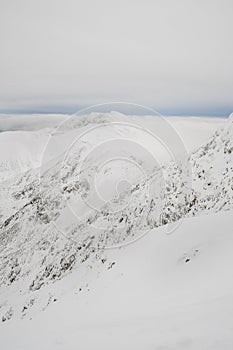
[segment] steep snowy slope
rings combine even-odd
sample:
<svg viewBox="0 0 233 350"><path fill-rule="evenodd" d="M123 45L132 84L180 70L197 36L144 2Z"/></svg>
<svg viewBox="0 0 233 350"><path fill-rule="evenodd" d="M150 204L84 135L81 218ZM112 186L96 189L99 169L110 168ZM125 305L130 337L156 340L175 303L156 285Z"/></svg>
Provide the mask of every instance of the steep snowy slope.
<svg viewBox="0 0 233 350"><path fill-rule="evenodd" d="M164 227L153 230L141 240L120 249L106 251L106 259L94 264L87 261L81 266L76 266L73 272L55 284L47 286L47 298L42 304L45 312L39 313L32 294L20 311L23 321L2 322L0 335L0 345L2 349L20 350L43 349L47 350L62 349L73 350L78 348L87 350L98 349L104 350L110 349L139 350L143 349L168 350L221 350L231 350L233 345L232 320L233 316L233 282L231 275L233 240L232 230L233 220L233 211L194 218L185 219L173 235L168 235ZM8 317L11 312L4 304L2 308ZM12 312L17 309L18 300L13 298L12 303L16 304ZM22 280L16 283L15 288L22 288ZM33 294L41 301L39 295ZM49 303L51 308L45 308Z"/></svg>
<svg viewBox="0 0 233 350"><path fill-rule="evenodd" d="M160 167L154 161L149 151L152 140L142 129L129 126L124 118L124 124L107 124L106 116L96 117L93 129L93 122L85 124L85 118L63 130L53 138L53 142L46 149L48 162L44 162L40 174L36 171L30 171L14 180L5 183L1 190L1 197L0 228L1 250L0 257L1 299L3 320L26 315L29 308L43 308L53 300L53 294L48 296L49 287L59 288L57 284L74 269L78 268L80 275L86 274L86 266L91 269L105 260L103 249L123 245L141 237L156 227L174 222L185 217L224 210L233 209L232 171L233 121L229 121L224 128L215 134L208 144L190 157L182 160L177 157L177 161ZM72 146L68 153L51 160L49 151L59 144L58 140L63 136L67 141L67 132ZM92 183L95 176L99 177L97 189ZM111 142L107 148L101 149L106 139ZM108 162L118 155L116 166ZM106 266L111 269L113 261L106 259ZM175 228L168 225L167 232L172 232ZM164 149L160 147L156 155L161 155ZM120 134L121 143L115 143ZM141 143L148 146L142 148ZM78 137L78 142L72 143Z"/></svg>

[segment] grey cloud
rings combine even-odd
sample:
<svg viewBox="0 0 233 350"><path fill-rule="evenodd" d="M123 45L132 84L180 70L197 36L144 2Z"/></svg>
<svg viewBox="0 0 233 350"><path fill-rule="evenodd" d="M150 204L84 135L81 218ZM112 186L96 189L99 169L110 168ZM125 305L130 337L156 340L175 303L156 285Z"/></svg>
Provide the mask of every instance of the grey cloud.
<svg viewBox="0 0 233 350"><path fill-rule="evenodd" d="M135 102L160 108L192 109L196 106L205 109L212 106L218 108L233 108L232 94L233 88L233 43L232 39L233 27L233 0L188 0L126 1L101 0L97 1L33 0L9 1L1 0L0 29L1 52L0 59L0 109L36 109L41 106L72 105L85 105L116 100Z"/></svg>

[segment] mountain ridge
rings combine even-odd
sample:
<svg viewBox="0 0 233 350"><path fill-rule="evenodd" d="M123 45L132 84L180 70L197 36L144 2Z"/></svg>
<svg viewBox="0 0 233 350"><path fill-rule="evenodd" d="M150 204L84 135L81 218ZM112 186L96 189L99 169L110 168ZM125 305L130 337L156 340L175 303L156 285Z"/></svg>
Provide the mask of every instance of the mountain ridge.
<svg viewBox="0 0 233 350"><path fill-rule="evenodd" d="M9 288L11 297L22 299L22 303L31 298L40 299L40 293L47 293L49 286L83 265L89 269L96 264L106 264L109 268L113 267L113 262L106 260L104 249L124 245L138 239L151 230L162 225L167 225L169 233L173 233L174 227L169 228L169 224L175 223L185 217L195 216L208 213L213 213L233 209L233 172L232 168L233 144L233 122L232 117L221 131L217 131L208 143L188 158L187 165L191 167L192 179L182 174L187 170L189 175L190 170L181 164L171 163L158 169L152 167L149 173L131 188L123 191L110 206L106 205L100 207L97 211L88 207L88 211L84 211L81 223L77 223L77 218L65 206L66 201L72 202L72 196L82 200L88 198L89 185L86 176L93 171L91 158L84 171L85 177L80 177L80 169L77 165L72 163L74 159L78 160L76 153L72 154L68 166L62 169L62 181L60 177L60 163L42 173L40 178L37 170L29 171L16 180L10 180L10 187L2 189L7 207L11 209L11 216L7 212L1 211L0 237L2 245L0 274L2 290ZM131 203L119 212L112 212L116 205L121 205L127 198L131 198ZM11 308L11 298L3 300L4 309L3 320L5 315ZM22 315L21 311L23 307L20 303L13 311L14 315ZM152 190L147 191L148 182L152 182ZM58 179L61 186L59 192L56 184ZM20 296L17 290L21 290L24 297ZM156 201L160 204L159 211ZM13 202L16 209L12 209ZM64 203L64 194L66 199Z"/></svg>

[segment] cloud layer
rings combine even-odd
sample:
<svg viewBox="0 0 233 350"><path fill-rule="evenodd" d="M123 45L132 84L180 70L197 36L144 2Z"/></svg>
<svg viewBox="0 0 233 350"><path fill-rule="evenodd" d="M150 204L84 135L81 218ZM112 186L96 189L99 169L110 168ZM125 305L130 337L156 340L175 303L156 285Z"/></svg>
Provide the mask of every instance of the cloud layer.
<svg viewBox="0 0 233 350"><path fill-rule="evenodd" d="M230 111L233 107L232 93L233 89L233 42L232 38L233 28L233 0L147 0L141 1L85 0L42 0L38 1L32 0L0 0L1 5L0 22L0 40L1 44L0 67L0 110L14 109L19 110L40 110L44 108L48 110L72 108L98 103L123 100L153 106L159 110L190 111L199 110L208 111Z"/></svg>

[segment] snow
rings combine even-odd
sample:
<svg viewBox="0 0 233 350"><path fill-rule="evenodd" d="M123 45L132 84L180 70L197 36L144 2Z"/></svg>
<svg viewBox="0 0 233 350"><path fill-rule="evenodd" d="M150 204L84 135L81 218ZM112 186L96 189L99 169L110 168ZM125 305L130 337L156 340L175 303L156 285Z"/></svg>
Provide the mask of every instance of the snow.
<svg viewBox="0 0 233 350"><path fill-rule="evenodd" d="M233 220L232 211L218 214L189 219L185 219L173 235L167 235L164 227L153 230L142 239L127 247L108 251L107 258L116 263L110 270L105 264L101 266L97 264L91 269L87 269L85 278L79 276L78 269L61 281L57 289L66 291L50 308L30 318L3 324L0 340L1 348L23 350L32 349L64 349L71 350L79 348L88 350L93 348L105 350L110 349L171 349L176 350L185 349L232 350L233 338L232 328L233 306L232 298L233 290L233 283L231 275L233 241L232 228Z"/></svg>
<svg viewBox="0 0 233 350"><path fill-rule="evenodd" d="M34 114L32 115L0 115L0 182L15 176L30 169L40 167L44 150L46 146L58 125L68 119L68 115L42 115ZM196 150L210 138L216 129L225 123L225 118L209 118L187 117L166 117L166 119L176 131L183 141L188 153ZM143 117L135 116L129 116L128 118L124 117L124 121L131 125L135 125L141 124L151 131L155 131L159 124L156 116L147 116ZM53 139L54 147L50 151L49 159L55 158L60 153L70 144L71 135L67 131L65 135L57 134ZM155 147L153 138L144 137L142 132L134 127L132 138L144 146L151 150ZM88 120L92 123L99 118L98 113L93 113L89 116L79 116L73 117L75 123L81 126ZM168 158L160 144L156 146L156 156L159 162L163 162ZM113 121L122 121L122 119L113 114ZM130 137L129 132L124 136ZM122 130L123 134L126 131Z"/></svg>
<svg viewBox="0 0 233 350"><path fill-rule="evenodd" d="M226 122L226 118L208 117L177 117L168 117L166 118L176 130L182 139L189 153L196 151L199 147L203 146L214 133L218 129L222 127Z"/></svg>
<svg viewBox="0 0 233 350"><path fill-rule="evenodd" d="M56 127L63 121L68 117L68 115L60 114L0 114L0 132L11 131L35 131L48 128L52 128Z"/></svg>
<svg viewBox="0 0 233 350"><path fill-rule="evenodd" d="M160 122L153 117L126 116L113 112L106 114L93 114L74 118L63 124L56 130L57 121L50 125L46 125L46 119L41 118L41 125L33 118L32 129L23 126L27 118L23 117L19 130L14 129L15 120L12 116L11 129L0 133L2 167L0 173L2 184L0 191L0 318L0 347L7 349L94 349L155 349L160 350L195 349L233 349L232 327L233 305L232 301L233 285L231 275L233 239L232 233L233 187L233 119L171 117ZM159 132L160 138L153 137L153 133Z"/></svg>
<svg viewBox="0 0 233 350"><path fill-rule="evenodd" d="M33 131L29 132L25 131L9 131L0 133L0 181L4 181L21 173L25 172L30 169L39 167L41 163L42 152L50 134L50 130L46 129L41 131Z"/></svg>

